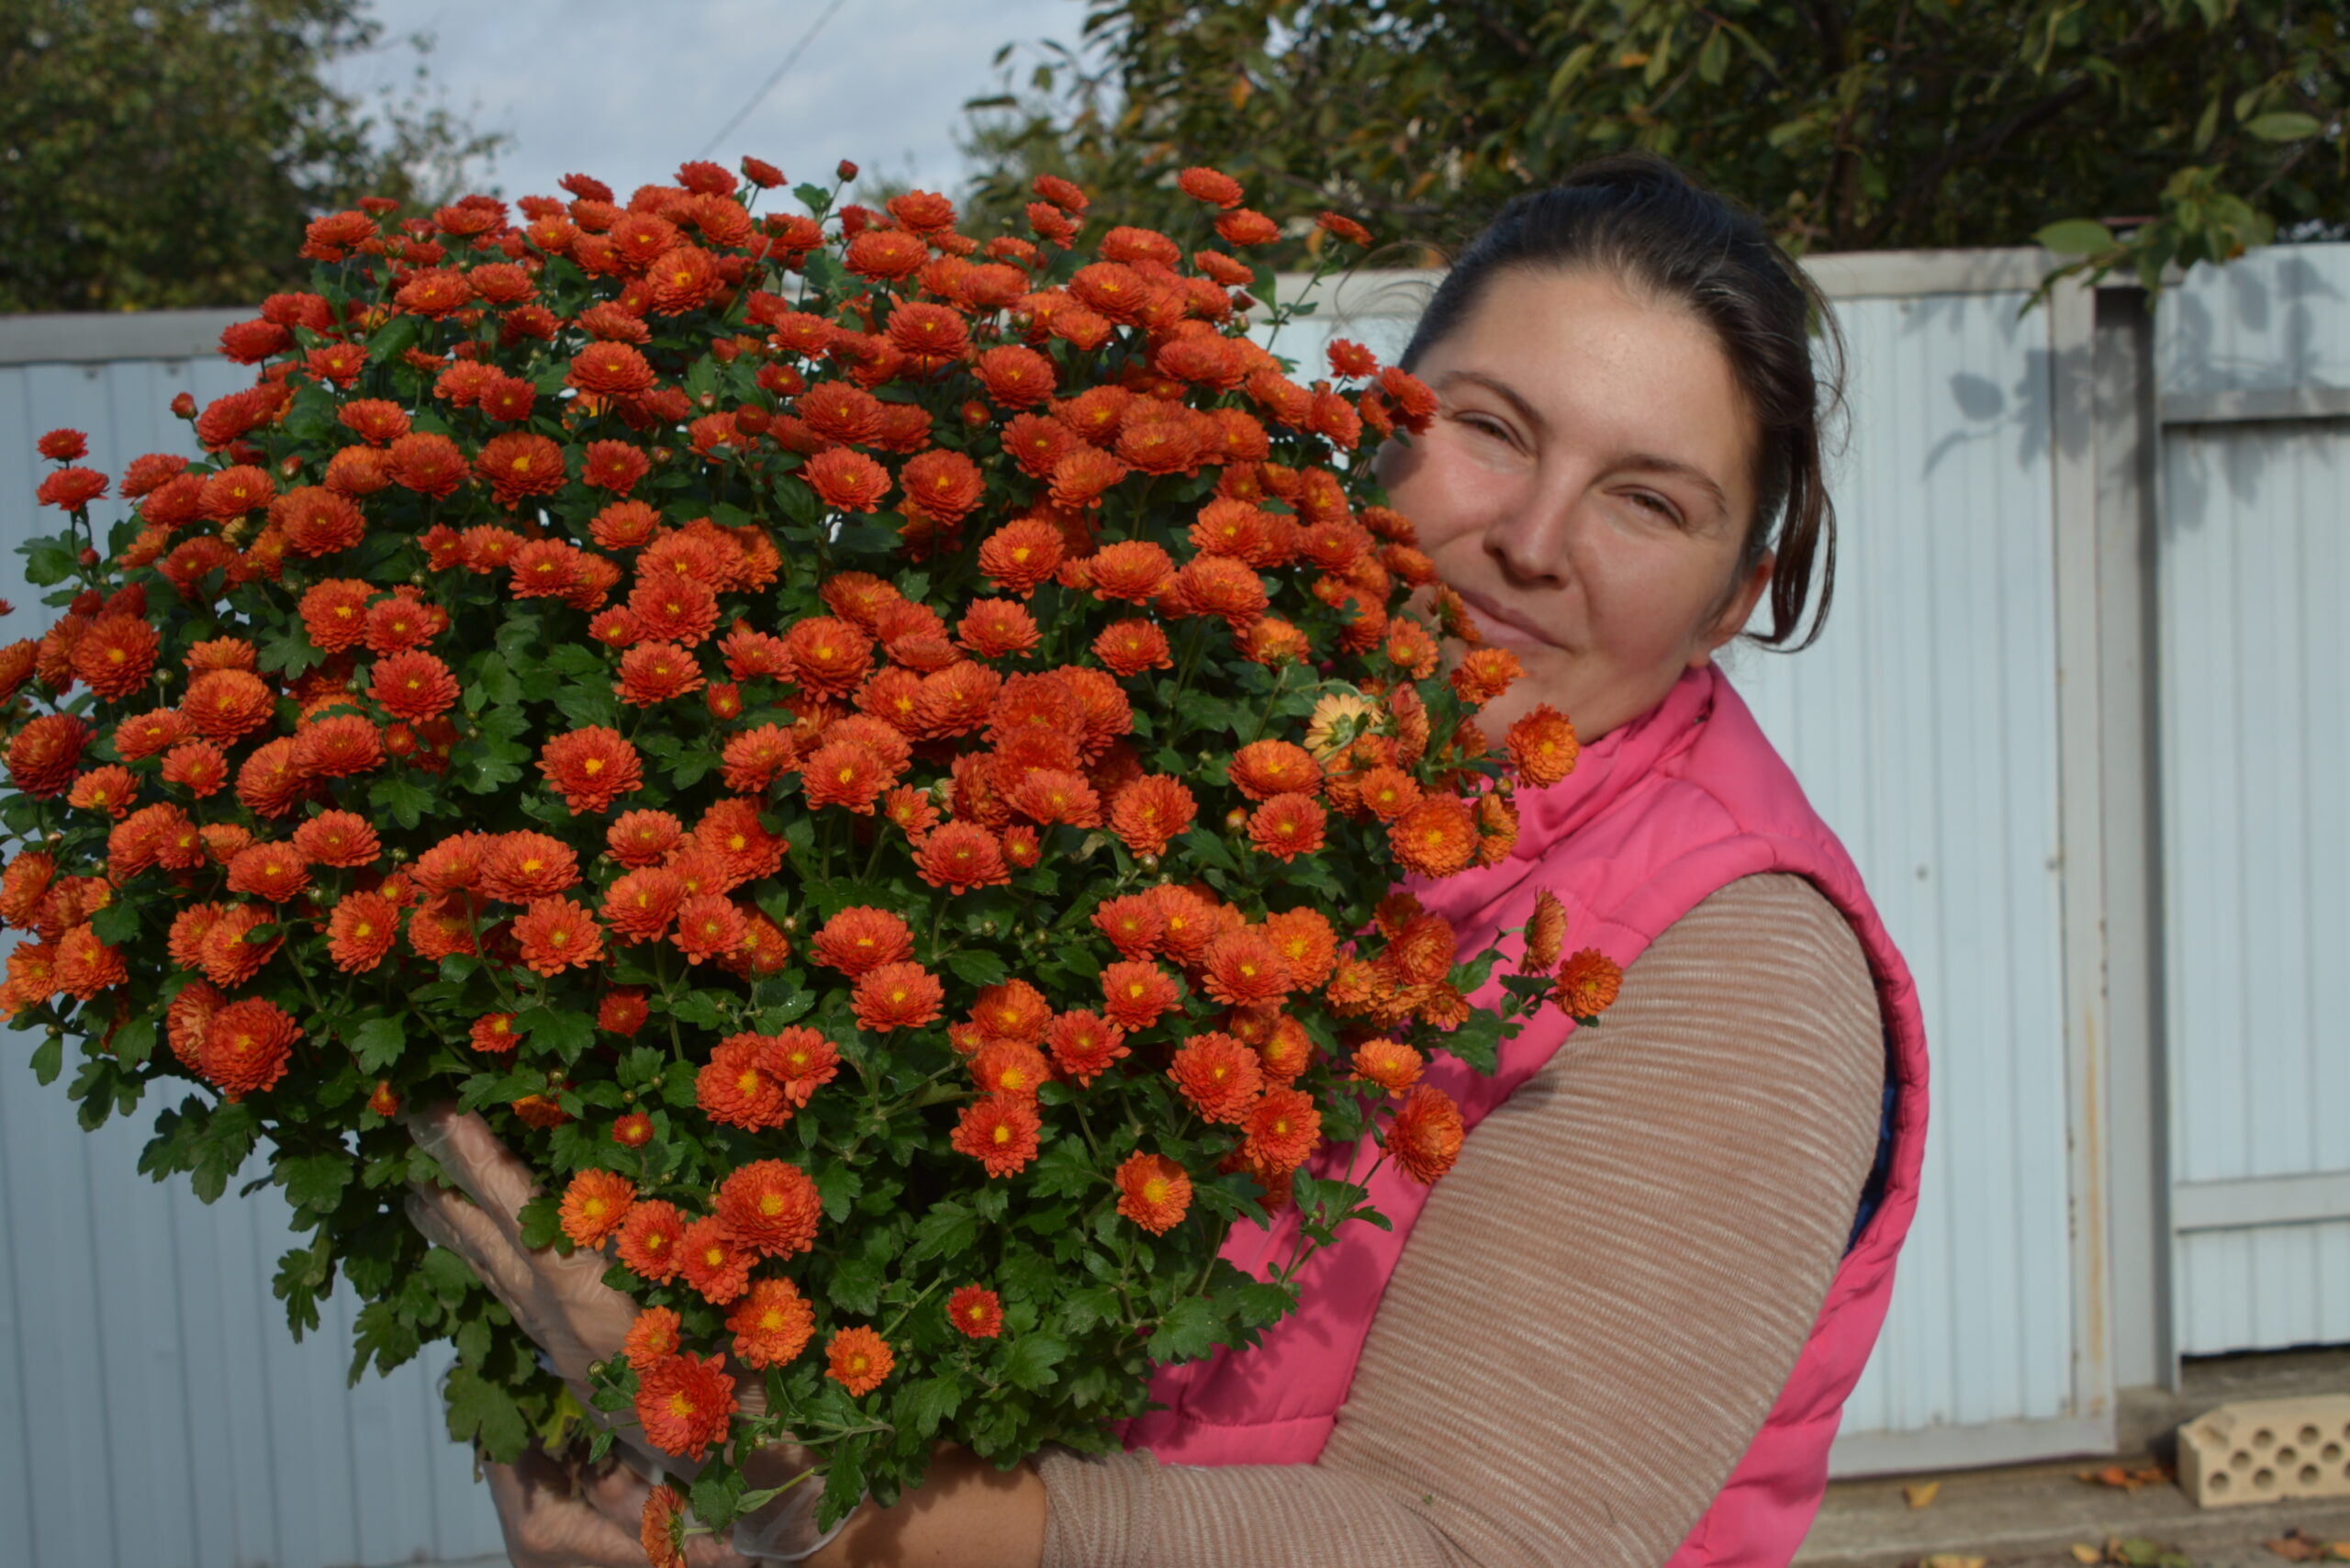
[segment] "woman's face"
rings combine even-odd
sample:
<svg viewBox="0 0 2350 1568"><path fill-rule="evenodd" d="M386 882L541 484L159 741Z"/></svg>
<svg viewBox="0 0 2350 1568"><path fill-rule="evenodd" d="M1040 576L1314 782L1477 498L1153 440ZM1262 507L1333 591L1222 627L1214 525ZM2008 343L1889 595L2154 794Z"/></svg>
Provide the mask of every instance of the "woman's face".
<svg viewBox="0 0 2350 1568"><path fill-rule="evenodd" d="M1528 675L1485 710L1480 723L1497 743L1508 723L1542 702L1564 711L1587 742L1642 714L1661 700L1685 669L1701 665L1742 626L1770 577L1767 557L1732 586L1754 500L1751 461L1758 433L1713 331L1689 312L1645 298L1606 275L1586 271L1513 270L1492 278L1472 312L1415 366L1441 401L1431 430L1382 451L1379 471L1395 507L1415 521L1421 547L1464 599L1487 644L1516 653Z"/></svg>

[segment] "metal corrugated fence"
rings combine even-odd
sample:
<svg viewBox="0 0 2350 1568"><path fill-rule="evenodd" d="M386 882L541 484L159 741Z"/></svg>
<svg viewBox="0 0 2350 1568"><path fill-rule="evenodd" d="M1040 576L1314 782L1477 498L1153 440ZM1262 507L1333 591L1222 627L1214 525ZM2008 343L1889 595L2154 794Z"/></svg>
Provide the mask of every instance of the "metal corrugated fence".
<svg viewBox="0 0 2350 1568"><path fill-rule="evenodd" d="M204 1206L182 1181L158 1187L136 1172L156 1102L90 1136L80 1131L61 1084L40 1090L24 1066L36 1036L12 1033L0 1075L0 1563L61 1568L305 1568L473 1558L502 1551L493 1508L473 1477L469 1452L447 1439L435 1383L444 1351L346 1389L352 1307L346 1292L325 1304L320 1328L296 1345L268 1285L279 1254L294 1240L275 1188ZM184 388L202 401L251 384L252 373L203 352L202 356L0 364L0 594L17 606L0 638L28 634L53 616L24 581L17 543L57 527L29 501L42 468L33 442L61 425L91 434L91 465L113 475L140 452L197 452L167 405ZM185 327L115 319L85 323L0 323L15 339L47 338L34 352L132 353L178 334L205 348L225 320L192 315ZM244 1175L266 1172L258 1156Z"/></svg>
<svg viewBox="0 0 2350 1568"><path fill-rule="evenodd" d="M2165 428L2158 567L2169 992L2179 1348L2188 1352L2350 1340L2350 829L2344 826L2343 779L2350 776L2350 687L2342 677L2339 629L2350 595L2350 246L2321 245L2258 252L2217 273L2202 269L2160 308L2156 354Z"/></svg>

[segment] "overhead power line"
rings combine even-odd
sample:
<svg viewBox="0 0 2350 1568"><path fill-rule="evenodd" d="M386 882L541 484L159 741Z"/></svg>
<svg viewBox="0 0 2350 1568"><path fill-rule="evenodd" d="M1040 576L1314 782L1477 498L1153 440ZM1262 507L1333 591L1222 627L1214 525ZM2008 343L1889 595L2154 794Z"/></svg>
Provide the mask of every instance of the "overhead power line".
<svg viewBox="0 0 2350 1568"><path fill-rule="evenodd" d="M720 130L712 137L700 154L704 158L709 158L774 89L798 62L823 28L844 6L845 0L832 1L793 45L772 73Z"/></svg>

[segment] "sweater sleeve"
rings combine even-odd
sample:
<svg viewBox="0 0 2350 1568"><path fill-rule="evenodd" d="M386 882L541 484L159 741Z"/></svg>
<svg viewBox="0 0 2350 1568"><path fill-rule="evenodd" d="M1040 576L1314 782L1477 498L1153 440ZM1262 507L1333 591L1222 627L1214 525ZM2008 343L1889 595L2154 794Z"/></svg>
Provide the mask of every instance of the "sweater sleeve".
<svg viewBox="0 0 2350 1568"><path fill-rule="evenodd" d="M1470 1133L1455 1169L1436 1188L1398 1260L1326 1452L1313 1466L1162 1467L1143 1451L1092 1459L1051 1450L1038 1460L1049 1504L1046 1568L1180 1568L1348 1562L1354 1568L1662 1563L1709 1504L1784 1386L1841 1258L1876 1141L1885 1065L1880 1010L1857 937L1814 887L1795 876L1764 875L1731 883L1671 927L1628 969L1618 1002L1599 1026L1576 1031L1550 1062Z"/></svg>

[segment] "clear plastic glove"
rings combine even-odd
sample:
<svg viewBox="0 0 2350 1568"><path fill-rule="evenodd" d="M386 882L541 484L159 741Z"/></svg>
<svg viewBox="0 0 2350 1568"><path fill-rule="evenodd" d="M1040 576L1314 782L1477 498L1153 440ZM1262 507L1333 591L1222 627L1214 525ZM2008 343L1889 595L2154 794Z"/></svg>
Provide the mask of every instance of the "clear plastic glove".
<svg viewBox="0 0 2350 1568"><path fill-rule="evenodd" d="M509 1558L517 1568L644 1568L648 1555L642 1542L642 1514L652 1485L630 1466L611 1457L576 1474L532 1446L512 1465L486 1462L484 1470L498 1515ZM688 1568L750 1568L753 1562L708 1534L687 1538L686 1558Z"/></svg>
<svg viewBox="0 0 2350 1568"><path fill-rule="evenodd" d="M458 1193L413 1182L406 1206L410 1220L428 1239L459 1255L505 1305L591 1418L610 1427L639 1487L647 1476L668 1476L690 1482L701 1465L650 1449L639 1429L594 1409L590 1366L619 1354L638 1309L630 1297L602 1281L610 1260L600 1251L578 1249L568 1256L522 1246L519 1212L537 1193L529 1167L502 1144L481 1116L443 1104L407 1118L413 1138L442 1166ZM819 1543L811 1518L821 1484L811 1480L788 1491L736 1526L736 1541L763 1557L795 1562ZM754 1490L777 1486L811 1467L812 1457L794 1444L776 1444L755 1456L745 1473ZM765 1412L765 1389L754 1379L738 1383L737 1398L746 1414Z"/></svg>
<svg viewBox="0 0 2350 1568"><path fill-rule="evenodd" d="M481 1116L442 1103L407 1118L415 1143L436 1159L463 1195L415 1182L406 1204L411 1221L432 1241L461 1255L513 1314L520 1327L542 1350L584 1406L592 1401L588 1367L619 1353L637 1311L630 1298L602 1282L611 1260L599 1250L577 1249L567 1256L523 1248L519 1213L538 1191L528 1166L501 1143Z"/></svg>

